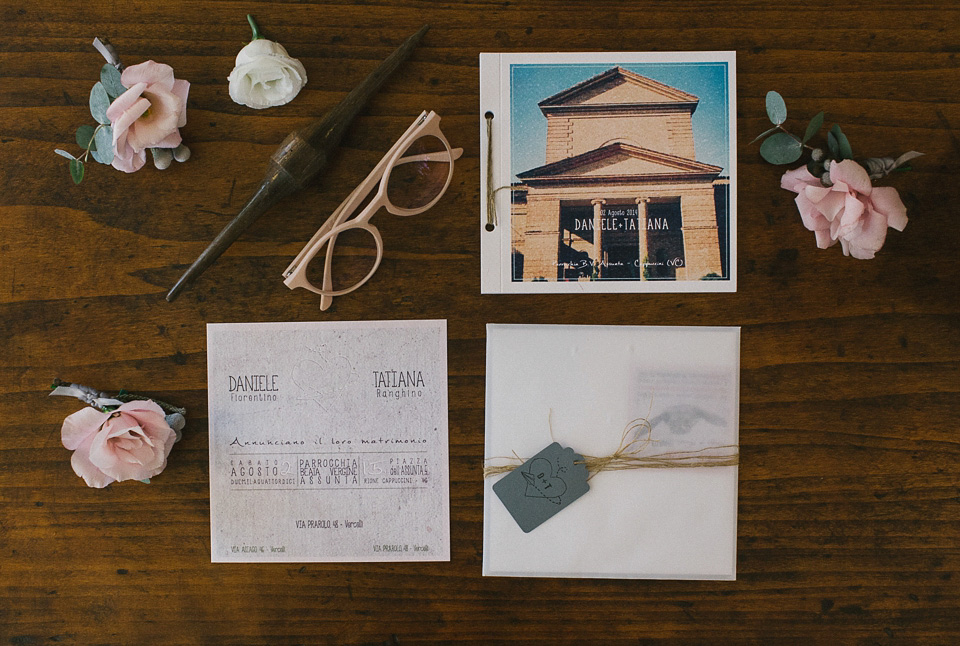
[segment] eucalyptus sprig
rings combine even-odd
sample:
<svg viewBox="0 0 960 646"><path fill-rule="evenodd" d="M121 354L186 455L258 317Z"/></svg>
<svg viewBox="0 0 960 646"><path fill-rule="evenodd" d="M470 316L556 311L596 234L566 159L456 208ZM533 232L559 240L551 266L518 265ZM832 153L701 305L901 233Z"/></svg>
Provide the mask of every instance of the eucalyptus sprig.
<svg viewBox="0 0 960 646"><path fill-rule="evenodd" d="M76 132L76 142L84 150L78 158L63 149L55 149L55 153L69 159L69 170L74 183L78 184L83 180L85 172L85 164L91 156L97 162L108 165L112 163L114 154L112 129L106 113L111 103L128 89L122 85L120 71L113 64L104 64L100 73L100 80L91 89L89 100L90 112L97 125L81 125Z"/></svg>
<svg viewBox="0 0 960 646"><path fill-rule="evenodd" d="M831 186L829 170L832 163L854 158L852 146L838 123L834 124L826 134L827 150L807 144L823 129L825 115L822 110L809 121L802 137L798 137L783 126L787 118L787 109L783 97L774 90L766 94L766 113L774 126L754 139L751 144L763 139L759 153L767 162L777 165L789 164L798 161L807 150L811 153L806 169L825 186ZM871 179L879 179L896 170L908 170L910 166L903 166L906 162L923 154L911 151L898 157L868 158L857 162L867 170Z"/></svg>

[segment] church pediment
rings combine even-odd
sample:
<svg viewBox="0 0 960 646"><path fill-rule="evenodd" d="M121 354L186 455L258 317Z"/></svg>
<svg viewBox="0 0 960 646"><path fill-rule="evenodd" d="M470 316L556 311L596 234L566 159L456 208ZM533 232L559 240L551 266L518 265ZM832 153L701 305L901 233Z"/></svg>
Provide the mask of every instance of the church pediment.
<svg viewBox="0 0 960 646"><path fill-rule="evenodd" d="M633 106L674 107L694 110L699 100L696 96L640 75L620 67L615 67L537 103L543 112L596 110L614 107Z"/></svg>
<svg viewBox="0 0 960 646"><path fill-rule="evenodd" d="M517 175L520 180L527 181L559 179L580 180L620 178L627 179L661 178L667 176L698 178L716 177L722 171L720 167L623 143L614 143L595 150L526 171Z"/></svg>

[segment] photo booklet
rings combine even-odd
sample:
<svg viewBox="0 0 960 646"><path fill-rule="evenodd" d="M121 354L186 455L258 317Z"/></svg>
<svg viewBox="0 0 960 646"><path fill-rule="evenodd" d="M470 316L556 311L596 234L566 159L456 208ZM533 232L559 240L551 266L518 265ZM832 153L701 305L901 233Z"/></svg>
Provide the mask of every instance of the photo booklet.
<svg viewBox="0 0 960 646"><path fill-rule="evenodd" d="M736 93L734 52L660 52L656 53L493 53L480 55L481 171L481 293L736 292Z"/></svg>

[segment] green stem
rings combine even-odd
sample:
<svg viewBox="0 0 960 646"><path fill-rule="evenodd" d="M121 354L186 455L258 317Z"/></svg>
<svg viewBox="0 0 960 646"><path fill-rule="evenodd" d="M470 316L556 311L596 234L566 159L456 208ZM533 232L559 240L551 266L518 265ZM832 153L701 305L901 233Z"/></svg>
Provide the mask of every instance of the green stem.
<svg viewBox="0 0 960 646"><path fill-rule="evenodd" d="M262 39L263 37L260 33L259 29L257 25L252 16L249 13L246 17L251 27L253 36L252 40Z"/></svg>
<svg viewBox="0 0 960 646"><path fill-rule="evenodd" d="M802 147L810 150L814 150L813 147L806 144L798 137L792 133L786 130L782 125L776 126L782 131L799 143L800 143Z"/></svg>
<svg viewBox="0 0 960 646"><path fill-rule="evenodd" d="M104 124L98 125L90 139L83 155L81 161L87 162L90 154L90 150L95 141L95 137L98 131L104 127Z"/></svg>

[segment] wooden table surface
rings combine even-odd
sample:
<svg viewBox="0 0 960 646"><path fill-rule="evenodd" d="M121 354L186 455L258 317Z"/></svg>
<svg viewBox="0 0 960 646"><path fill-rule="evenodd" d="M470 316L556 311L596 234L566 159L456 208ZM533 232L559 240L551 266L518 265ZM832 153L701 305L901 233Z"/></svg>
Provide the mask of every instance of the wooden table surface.
<svg viewBox="0 0 960 646"><path fill-rule="evenodd" d="M3 0L0 4L0 250L0 643L21 646L56 644L379 644L396 634L400 644L956 644L960 638L960 430L958 424L960 201L960 6L956 3L847 2L838 7L740 0L698 3L632 2L312 2ZM487 322L742 325L738 580L722 582L482 578L482 460L485 326ZM736 294L480 296L478 54L483 51L555 51L736 50L738 58L739 290ZM427 564L210 564L205 324L209 322L407 319L448 318L452 561ZM778 179L782 170L763 163L750 140L767 127L762 97L777 88L797 118L825 110L865 155L923 150L914 171L893 178L909 209L910 223L869 262L818 249ZM278 275L329 213L422 108L437 110L452 144L464 147L449 193L420 218L377 218L387 244L383 265L370 284L321 313L315 295L286 289ZM82 185L74 186L55 147L75 150L74 130L90 120L86 97L103 61L89 45L94 36L109 37L126 62L162 60L192 83L185 136L194 158L160 173L150 165L132 176L92 164ZM45 397L53 377L113 390L145 391L189 408L188 427L163 473L148 486L133 481L90 490L73 472L59 436L62 418L83 406L74 399ZM433 25L422 44L355 122L326 175L264 216L175 303L164 301L165 291L252 193L269 155L288 132L323 114L424 21ZM225 78L248 35L246 12L305 64L310 83L290 105L256 112L231 102Z"/></svg>

